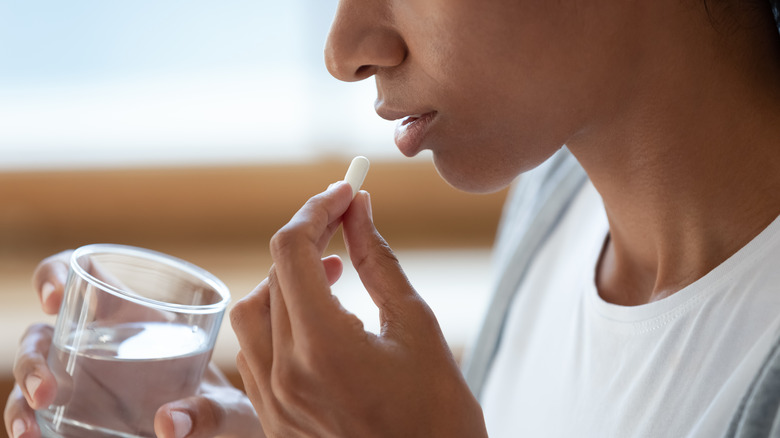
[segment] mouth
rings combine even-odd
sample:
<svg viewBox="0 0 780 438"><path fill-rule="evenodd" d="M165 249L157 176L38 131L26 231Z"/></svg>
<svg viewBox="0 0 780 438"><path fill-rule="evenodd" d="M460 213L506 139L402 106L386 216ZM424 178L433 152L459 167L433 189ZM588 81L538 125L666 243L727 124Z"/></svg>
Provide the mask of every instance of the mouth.
<svg viewBox="0 0 780 438"><path fill-rule="evenodd" d="M422 114L409 115L401 119L397 124L394 137L396 145L405 156L411 157L422 151L423 141L428 130L437 115L437 111L433 111Z"/></svg>
<svg viewBox="0 0 780 438"><path fill-rule="evenodd" d="M401 126L405 126L407 125L415 122L424 116L426 116L423 114L419 114L421 115L411 115L406 117L401 120L400 124Z"/></svg>

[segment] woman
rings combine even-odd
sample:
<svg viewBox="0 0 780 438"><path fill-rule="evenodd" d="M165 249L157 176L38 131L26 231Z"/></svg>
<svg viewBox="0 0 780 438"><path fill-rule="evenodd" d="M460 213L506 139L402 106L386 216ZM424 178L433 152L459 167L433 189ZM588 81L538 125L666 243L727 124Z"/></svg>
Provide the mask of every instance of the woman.
<svg viewBox="0 0 780 438"><path fill-rule="evenodd" d="M378 115L399 121L395 142L405 156L431 149L439 174L459 189L481 192L501 189L526 170L507 209L497 250L502 278L467 373L475 398L449 352L433 315L409 284L392 254L373 226L368 193L362 192L352 201L350 188L339 182L310 200L270 242L274 263L268 278L233 310L231 318L242 349L237 361L249 396L267 435L348 436L716 436L728 432L758 436L769 434L778 406L756 399L767 385L774 343L780 333L777 262L780 258L780 35L767 0L660 0L652 2L567 2L492 0L341 0L326 50L327 67L337 79L353 81L376 77ZM328 286L338 278L342 263L336 258L320 258L337 225L342 224L351 260L382 315L381 335L365 334L360 323L331 300ZM757 424L769 418L769 427L749 429Z"/></svg>

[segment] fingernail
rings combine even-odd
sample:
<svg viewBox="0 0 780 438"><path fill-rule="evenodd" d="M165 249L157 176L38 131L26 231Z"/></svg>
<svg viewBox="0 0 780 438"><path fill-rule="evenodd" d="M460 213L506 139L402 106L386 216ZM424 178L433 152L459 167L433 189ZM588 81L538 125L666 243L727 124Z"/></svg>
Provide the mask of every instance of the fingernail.
<svg viewBox="0 0 780 438"><path fill-rule="evenodd" d="M373 218L371 201L369 192L366 192L366 205L367 213L369 217L373 224Z"/></svg>
<svg viewBox="0 0 780 438"><path fill-rule="evenodd" d="M346 181L342 180L329 184L327 191L333 189L338 186L345 184L349 184Z"/></svg>
<svg viewBox="0 0 780 438"><path fill-rule="evenodd" d="M26 423L21 419L17 419L13 421L12 426L12 432L13 438L17 438L19 437L26 432L27 428Z"/></svg>
<svg viewBox="0 0 780 438"><path fill-rule="evenodd" d="M29 395L31 399L34 399L34 395L43 380L41 378L35 375L29 375L25 380L25 386Z"/></svg>
<svg viewBox="0 0 780 438"><path fill-rule="evenodd" d="M187 436L191 431L192 427L192 419L187 413L179 411L172 411L170 415L173 422L174 428L174 434L176 438L183 438Z"/></svg>
<svg viewBox="0 0 780 438"><path fill-rule="evenodd" d="M42 302L45 304L56 288L55 285L49 282L45 282L42 286L41 291Z"/></svg>

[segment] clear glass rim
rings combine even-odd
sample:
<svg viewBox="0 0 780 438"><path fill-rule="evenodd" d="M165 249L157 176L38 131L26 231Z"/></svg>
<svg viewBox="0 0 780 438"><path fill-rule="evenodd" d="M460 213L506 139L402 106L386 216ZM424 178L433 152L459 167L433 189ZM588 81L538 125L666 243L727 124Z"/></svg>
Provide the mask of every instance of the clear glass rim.
<svg viewBox="0 0 780 438"><path fill-rule="evenodd" d="M218 278L206 270L186 261L170 255L145 248L116 244L91 244L80 247L73 252L70 261L70 266L78 275L97 287L117 297L149 307L178 313L199 314L217 313L225 310L231 298L228 287ZM221 299L216 303L201 305L176 304L149 298L130 293L107 283L95 277L86 271L78 262L79 258L91 254L101 254L99 253L124 255L154 261L180 270L199 279L215 290Z"/></svg>

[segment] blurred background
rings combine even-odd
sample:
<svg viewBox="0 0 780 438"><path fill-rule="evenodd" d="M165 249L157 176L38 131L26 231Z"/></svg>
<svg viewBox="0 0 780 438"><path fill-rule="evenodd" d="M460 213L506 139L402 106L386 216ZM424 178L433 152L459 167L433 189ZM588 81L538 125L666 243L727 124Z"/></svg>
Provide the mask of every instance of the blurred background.
<svg viewBox="0 0 780 438"><path fill-rule="evenodd" d="M337 0L288 0L284 2L237 0L136 0L132 2L1 0L0 5L0 289L4 302L0 309L0 376L4 400L12 383L11 372L17 341L30 323L53 320L41 313L29 279L38 261L51 254L88 243L107 242L148 247L189 260L218 275L231 289L235 302L266 276L271 263L267 250L268 239L306 199L342 177L352 155L366 155L373 163L364 187L372 193L375 222L400 259L414 285L433 308L455 353L459 355L478 326L490 286L490 248L505 193L474 196L453 190L437 176L428 154L406 160L392 143L393 123L381 120L373 111L374 81L344 85L328 75L321 55ZM376 310L349 268L333 292L374 331L378 327ZM223 327L214 358L238 385L234 362L238 346L228 324ZM344 255L343 245L337 237L328 252Z"/></svg>

